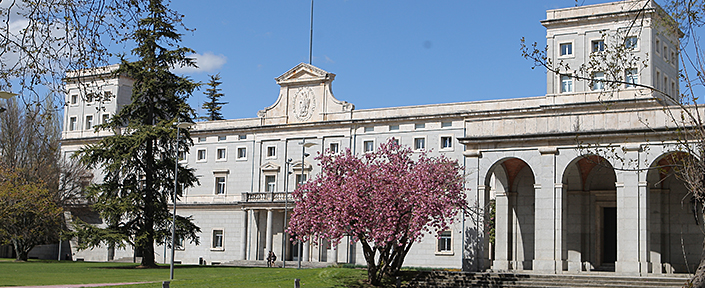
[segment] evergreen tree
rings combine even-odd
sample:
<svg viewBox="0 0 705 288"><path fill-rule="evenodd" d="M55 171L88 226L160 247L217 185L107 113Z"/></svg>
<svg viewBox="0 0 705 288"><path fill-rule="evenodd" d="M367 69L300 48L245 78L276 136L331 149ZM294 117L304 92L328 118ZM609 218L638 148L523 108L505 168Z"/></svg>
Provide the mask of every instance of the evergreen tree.
<svg viewBox="0 0 705 288"><path fill-rule="evenodd" d="M210 80L207 84L209 88L203 93L208 96L208 101L203 103L202 108L207 111L207 116L203 117L199 117L199 119L208 120L206 121L222 120L224 119L221 112L222 107L224 104L228 104L228 102L219 102L220 98L225 95L219 92L223 89L217 87L222 84L220 74L215 75L209 75Z"/></svg>
<svg viewBox="0 0 705 288"><path fill-rule="evenodd" d="M176 66L195 66L193 60L185 56L195 51L177 45L181 37L173 26L181 19L162 4L161 0L150 0L146 11L147 17L140 20L138 28L132 36L137 46L131 51L140 59L132 63L123 59L117 73L131 77L135 80L132 91L131 104L125 106L105 124L100 125L97 129L120 132L85 147L79 153L81 160L91 168L100 168L104 175L102 183L89 186L88 196L94 203L93 208L99 212L107 227L101 228L83 223L77 233L83 248L105 244L110 247L132 246L142 257L141 267L155 267L154 244L170 243L171 215L168 205L174 186L174 170L178 146L181 151L187 152L192 143L188 131L183 131L180 139L176 139L176 128L174 123L178 121L191 121L195 113L185 101L198 85L187 78L180 77L170 72L170 68ZM198 243L197 233L201 231L189 217L177 216L177 236ZM197 181L192 169L179 166L178 176L179 186L190 187ZM177 191L178 198L182 191Z"/></svg>

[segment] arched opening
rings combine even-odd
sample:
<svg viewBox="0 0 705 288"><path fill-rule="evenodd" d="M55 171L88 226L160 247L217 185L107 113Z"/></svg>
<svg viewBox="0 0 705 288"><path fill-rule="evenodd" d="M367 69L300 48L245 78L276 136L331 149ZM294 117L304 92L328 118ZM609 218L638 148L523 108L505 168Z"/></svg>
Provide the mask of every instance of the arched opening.
<svg viewBox="0 0 705 288"><path fill-rule="evenodd" d="M605 159L596 155L588 155L574 159L567 167L563 175L562 180L565 196L565 234L566 256L569 271L589 271L593 270L614 271L617 257L617 214L616 191L616 174L611 164Z"/></svg>
<svg viewBox="0 0 705 288"><path fill-rule="evenodd" d="M490 219L490 230L494 229L494 245L492 245L493 270L531 270L534 257L535 238L534 219L535 210L534 173L527 163L517 158L507 158L495 163L489 171L485 179L486 195L494 205L494 219Z"/></svg>
<svg viewBox="0 0 705 288"><path fill-rule="evenodd" d="M703 215L698 215L700 208L695 206L692 196L679 173L683 173L683 166L693 159L691 155L681 152L673 152L661 156L652 163L647 174L647 193L649 203L649 253L652 273L694 273L699 263L703 240L703 235L700 224Z"/></svg>

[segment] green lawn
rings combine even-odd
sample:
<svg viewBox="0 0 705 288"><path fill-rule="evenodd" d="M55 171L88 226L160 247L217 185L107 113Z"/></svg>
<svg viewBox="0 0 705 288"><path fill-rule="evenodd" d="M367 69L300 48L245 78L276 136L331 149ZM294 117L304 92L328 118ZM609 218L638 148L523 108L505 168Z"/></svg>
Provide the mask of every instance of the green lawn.
<svg viewBox="0 0 705 288"><path fill-rule="evenodd" d="M335 268L301 269L259 268L177 265L175 272L175 278L170 287L245 287L249 288L264 287L293 287L295 278L301 279L301 287L368 287L361 284L366 277L366 271L361 269ZM27 262L14 262L10 259L0 259L0 286L48 285L65 284L111 283L134 282L157 282L158 284L153 283L123 286L121 287L161 287L161 281L168 280L169 276L168 266L158 269L134 269L135 264L129 263L102 263L34 260Z"/></svg>

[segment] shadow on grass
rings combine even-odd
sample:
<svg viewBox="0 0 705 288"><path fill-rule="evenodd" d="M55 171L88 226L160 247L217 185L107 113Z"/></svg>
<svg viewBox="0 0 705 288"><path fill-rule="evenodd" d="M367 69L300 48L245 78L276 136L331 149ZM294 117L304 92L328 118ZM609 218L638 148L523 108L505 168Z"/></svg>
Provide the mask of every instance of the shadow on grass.
<svg viewBox="0 0 705 288"><path fill-rule="evenodd" d="M419 271L400 271L396 277L386 277L382 279L380 286L373 286L368 282L366 277L362 279L350 277L348 278L340 279L340 284L333 287L368 288L392 288L397 287L397 276L400 281L400 287L407 287L408 283L417 277ZM348 268L351 269L358 269L365 270L365 277L366 275L366 268Z"/></svg>

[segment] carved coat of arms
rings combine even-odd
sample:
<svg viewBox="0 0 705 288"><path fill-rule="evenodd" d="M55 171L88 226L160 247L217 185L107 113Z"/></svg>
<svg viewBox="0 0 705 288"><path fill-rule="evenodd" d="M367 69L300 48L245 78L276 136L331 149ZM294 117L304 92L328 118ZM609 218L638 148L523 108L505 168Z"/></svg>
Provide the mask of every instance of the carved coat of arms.
<svg viewBox="0 0 705 288"><path fill-rule="evenodd" d="M316 104L313 92L311 88L300 88L295 95L293 100L293 111L296 116L300 121L304 121L310 119L313 113Z"/></svg>

